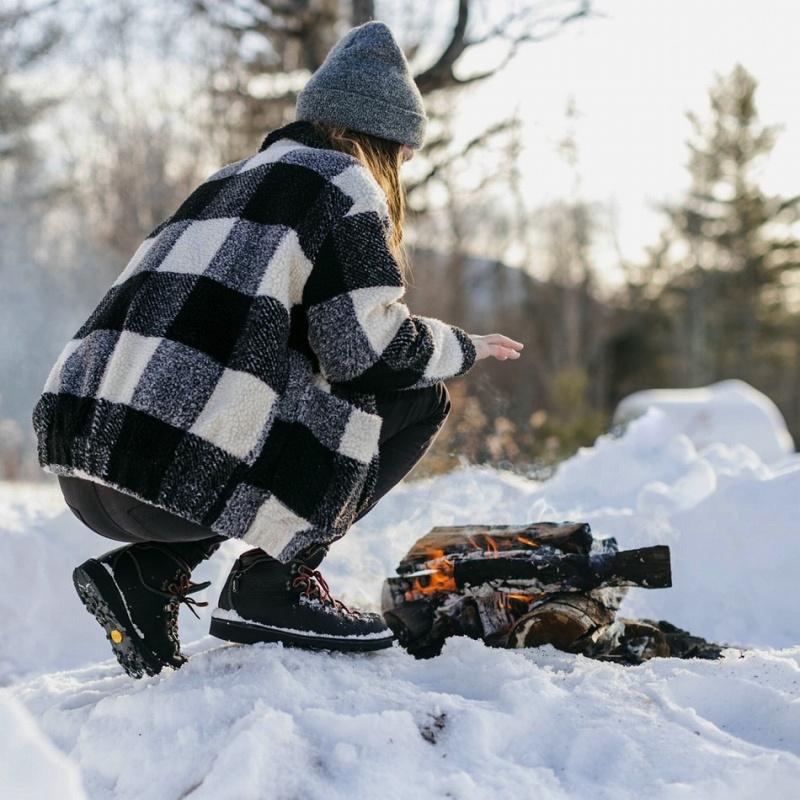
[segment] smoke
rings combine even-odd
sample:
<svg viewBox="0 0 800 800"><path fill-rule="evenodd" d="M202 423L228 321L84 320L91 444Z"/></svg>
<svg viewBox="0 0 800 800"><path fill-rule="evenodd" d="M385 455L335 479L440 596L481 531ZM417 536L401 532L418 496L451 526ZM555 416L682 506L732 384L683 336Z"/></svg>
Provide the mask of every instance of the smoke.
<svg viewBox="0 0 800 800"><path fill-rule="evenodd" d="M50 370L60 351L87 315L92 299L81 300L69 284L69 270L65 270L55 247L48 248L44 236L44 222L36 213L36 207L27 203L19 193L11 192L0 197L0 477L7 479L34 479L38 477L34 437L30 420L32 410ZM52 261L47 260L47 253L53 253Z"/></svg>

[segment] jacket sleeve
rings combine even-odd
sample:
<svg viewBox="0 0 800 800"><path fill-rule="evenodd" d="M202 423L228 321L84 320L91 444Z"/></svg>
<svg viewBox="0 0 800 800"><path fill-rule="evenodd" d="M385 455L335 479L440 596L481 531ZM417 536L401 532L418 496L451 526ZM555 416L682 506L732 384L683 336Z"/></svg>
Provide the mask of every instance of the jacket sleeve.
<svg viewBox="0 0 800 800"><path fill-rule="evenodd" d="M321 249L305 287L304 302L309 328L309 342L319 361L322 372L328 381L356 391L373 393L425 387L468 371L475 361L475 346L464 331L436 319L412 315L403 300L404 286L400 270L387 245L385 223L376 210L350 212L334 226Z"/></svg>

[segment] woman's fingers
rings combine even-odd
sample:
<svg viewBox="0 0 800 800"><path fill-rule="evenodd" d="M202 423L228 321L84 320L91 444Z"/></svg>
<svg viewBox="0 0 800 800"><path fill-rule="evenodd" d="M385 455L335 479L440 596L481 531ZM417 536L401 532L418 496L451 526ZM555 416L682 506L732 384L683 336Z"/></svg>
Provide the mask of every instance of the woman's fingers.
<svg viewBox="0 0 800 800"><path fill-rule="evenodd" d="M510 359L515 359L519 358L523 344L501 334L488 334L490 335L479 336L475 335L470 337L475 345L476 349L476 361L490 356L502 361Z"/></svg>
<svg viewBox="0 0 800 800"><path fill-rule="evenodd" d="M493 349L493 356L501 359L510 358L514 359L519 358L523 344L500 334L489 334L486 338Z"/></svg>

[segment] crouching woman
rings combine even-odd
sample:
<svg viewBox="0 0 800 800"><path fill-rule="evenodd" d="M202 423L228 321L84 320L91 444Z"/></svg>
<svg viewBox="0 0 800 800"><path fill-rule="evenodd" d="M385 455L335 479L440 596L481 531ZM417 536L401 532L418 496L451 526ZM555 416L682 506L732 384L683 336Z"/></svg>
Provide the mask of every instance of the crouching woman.
<svg viewBox="0 0 800 800"><path fill-rule="evenodd" d="M392 635L379 615L350 610L331 596L318 568L328 548L414 466L434 440L450 409L444 380L463 373L481 358L516 359L522 346L502 335L473 336L437 320L411 315L403 301L401 164L422 144L426 119L420 96L391 32L379 22L353 29L334 48L298 98L297 121L269 135L257 154L222 169L198 188L146 241L56 362L34 413L41 465L57 475L67 504L89 529L125 545L76 568L73 577L79 597L104 628L122 668L135 677L183 664L177 625L179 604L195 604L191 571L230 537L252 545L235 563L212 616L211 633L236 642L278 641L301 646L364 651L389 646Z"/></svg>

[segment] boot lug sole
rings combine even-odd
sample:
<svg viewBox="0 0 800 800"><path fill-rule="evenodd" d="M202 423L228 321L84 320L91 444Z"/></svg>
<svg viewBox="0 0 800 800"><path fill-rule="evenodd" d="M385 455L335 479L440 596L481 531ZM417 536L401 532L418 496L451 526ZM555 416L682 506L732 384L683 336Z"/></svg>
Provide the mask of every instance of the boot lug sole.
<svg viewBox="0 0 800 800"><path fill-rule="evenodd" d="M211 635L223 640L244 644L249 644L277 642L289 646L309 649L348 652L370 652L391 647L394 640L392 635L382 638L369 638L314 636L284 629L212 617L209 631Z"/></svg>
<svg viewBox="0 0 800 800"><path fill-rule="evenodd" d="M165 664L144 644L126 610L124 601L112 578L100 563L93 560L89 560L73 571L73 581L77 594L89 613L93 615L104 630L117 660L128 675L133 678L158 675L164 666L175 666ZM118 642L111 637L113 631L118 631L122 639ZM109 600L115 606L112 610Z"/></svg>

